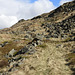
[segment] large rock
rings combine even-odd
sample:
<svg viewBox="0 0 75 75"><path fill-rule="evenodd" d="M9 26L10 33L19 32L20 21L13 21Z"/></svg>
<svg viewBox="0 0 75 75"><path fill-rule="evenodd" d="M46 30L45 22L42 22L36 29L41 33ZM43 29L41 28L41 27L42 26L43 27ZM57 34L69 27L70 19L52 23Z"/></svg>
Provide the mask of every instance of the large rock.
<svg viewBox="0 0 75 75"><path fill-rule="evenodd" d="M8 54L9 57L13 57L14 55L17 51L13 49L8 53Z"/></svg>

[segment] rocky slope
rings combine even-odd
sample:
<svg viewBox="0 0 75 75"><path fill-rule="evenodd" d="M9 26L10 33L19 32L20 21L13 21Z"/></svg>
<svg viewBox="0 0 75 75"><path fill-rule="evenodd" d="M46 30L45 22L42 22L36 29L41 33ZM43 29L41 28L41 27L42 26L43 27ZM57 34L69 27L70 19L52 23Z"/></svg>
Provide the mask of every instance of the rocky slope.
<svg viewBox="0 0 75 75"><path fill-rule="evenodd" d="M12 27L0 30L0 74L3 75L38 75L74 75L75 73L75 38L75 1L73 1L64 4L56 9L48 13L43 14L28 20L25 20L23 19L19 21L14 25Z"/></svg>

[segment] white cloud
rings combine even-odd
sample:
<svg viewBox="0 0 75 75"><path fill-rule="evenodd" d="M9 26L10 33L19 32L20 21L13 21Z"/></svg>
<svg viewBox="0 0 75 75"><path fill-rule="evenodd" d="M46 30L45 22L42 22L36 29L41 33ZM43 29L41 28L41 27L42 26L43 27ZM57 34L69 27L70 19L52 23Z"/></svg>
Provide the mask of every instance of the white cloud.
<svg viewBox="0 0 75 75"><path fill-rule="evenodd" d="M17 17L13 16L9 16L1 15L0 18L0 30L2 28L6 28L11 26L17 22L17 20L18 22Z"/></svg>
<svg viewBox="0 0 75 75"><path fill-rule="evenodd" d="M71 1L73 0L62 0L60 1L60 5L61 5L67 2Z"/></svg>
<svg viewBox="0 0 75 75"><path fill-rule="evenodd" d="M12 14L12 16L15 15L16 17L16 12L18 11L20 6L22 6L22 3L20 1L12 0L0 0L0 14L3 14L11 16Z"/></svg>
<svg viewBox="0 0 75 75"><path fill-rule="evenodd" d="M19 20L23 18L24 19L29 19L33 17L41 14L44 13L48 12L55 8L55 7L51 1L49 0L38 0L33 3L30 3L30 0L0 0L0 28L2 28L9 27L15 23Z"/></svg>
<svg viewBox="0 0 75 75"><path fill-rule="evenodd" d="M21 19L21 17L27 19L28 19L41 14L44 13L46 13L50 11L55 8L55 7L52 2L51 2L48 0L38 0L33 3L30 3L26 4L22 7L19 9L18 14Z"/></svg>

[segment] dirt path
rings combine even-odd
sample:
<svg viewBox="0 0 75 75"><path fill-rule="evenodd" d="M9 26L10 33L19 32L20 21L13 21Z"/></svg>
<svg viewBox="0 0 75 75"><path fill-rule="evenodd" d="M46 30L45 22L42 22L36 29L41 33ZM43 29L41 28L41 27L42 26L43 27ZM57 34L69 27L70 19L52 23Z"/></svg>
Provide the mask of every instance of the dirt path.
<svg viewBox="0 0 75 75"><path fill-rule="evenodd" d="M49 58L47 63L49 64L47 64L50 68L51 69L52 69L50 73L48 74L53 75L71 75L71 71L69 67L64 64L68 63L66 62L64 57L65 53L64 48L63 50L62 45L58 48L55 47L57 46L51 43L49 44L48 45L48 49L46 49L48 54L46 55L45 53L45 57L46 56Z"/></svg>
<svg viewBox="0 0 75 75"><path fill-rule="evenodd" d="M25 60L23 65L20 66L21 70L20 68L19 72L17 72L18 75L23 75L21 74L26 75L71 75L72 73L72 72L69 67L64 64L68 63L65 61L65 57L64 56L66 52L65 53L64 47L63 49L61 45L59 48L56 48L56 45L58 44L50 43L45 44L48 46L45 48L37 47L37 52L29 57ZM16 73L15 71L14 75L16 75Z"/></svg>

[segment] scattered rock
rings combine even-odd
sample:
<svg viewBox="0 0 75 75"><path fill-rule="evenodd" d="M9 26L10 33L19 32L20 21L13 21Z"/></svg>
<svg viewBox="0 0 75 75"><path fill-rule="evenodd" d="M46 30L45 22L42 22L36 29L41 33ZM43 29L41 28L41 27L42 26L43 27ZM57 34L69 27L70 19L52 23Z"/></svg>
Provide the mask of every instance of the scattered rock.
<svg viewBox="0 0 75 75"><path fill-rule="evenodd" d="M7 42L2 43L4 44L0 44L0 47L3 47L7 44L9 43Z"/></svg>
<svg viewBox="0 0 75 75"><path fill-rule="evenodd" d="M17 22L22 22L26 20L22 19Z"/></svg>
<svg viewBox="0 0 75 75"><path fill-rule="evenodd" d="M13 57L14 55L14 53L18 52L16 50L12 49L8 54L9 57Z"/></svg>

